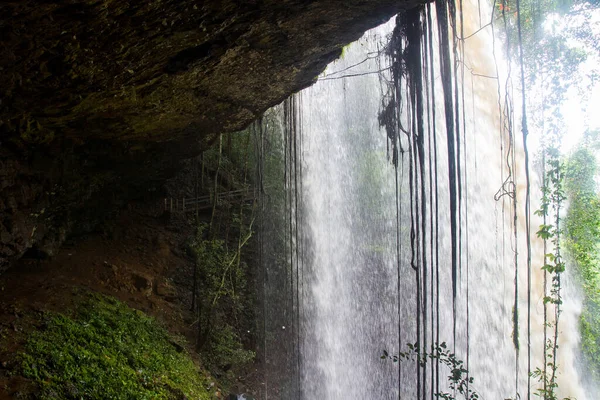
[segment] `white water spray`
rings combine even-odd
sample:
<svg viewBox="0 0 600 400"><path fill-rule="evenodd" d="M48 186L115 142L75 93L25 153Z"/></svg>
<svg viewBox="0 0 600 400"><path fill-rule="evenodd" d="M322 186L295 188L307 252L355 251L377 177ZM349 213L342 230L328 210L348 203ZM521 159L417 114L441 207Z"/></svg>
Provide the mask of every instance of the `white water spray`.
<svg viewBox="0 0 600 400"><path fill-rule="evenodd" d="M429 276L420 275L422 294L417 302L417 282L411 245L410 169L408 152L402 155L397 169L390 163L388 141L378 118L386 91L389 61L380 56L393 28L393 21L374 30L346 49L342 59L331 65L316 84L297 95L294 123L298 136L295 151L286 150L288 160L294 158L295 167L286 170L287 188L297 194L295 202L290 201L294 221L288 224L287 250L292 252L288 289L293 292L287 312L298 316L284 340L298 348L278 357L299 357L298 363L274 361L279 355L271 356L272 369L298 375L284 383L277 373L278 398L321 399L415 399L419 393L430 399L436 390L448 391L447 371L441 365L439 389L429 365L418 374L415 363L380 360L383 349L394 354L417 341L417 328L429 347L434 341L447 342L465 363L474 382L471 388L487 399L527 398L527 275L524 215L525 186L523 153L520 138L512 149L509 134L520 136L511 103L504 104L504 96L513 97L509 65L502 65L500 43L493 43L491 28L479 30L481 25L477 5L465 4L464 81L465 94L462 154L461 255L457 299L453 310L448 169L441 81L437 74L431 82L436 90L437 160L437 199L420 212L432 213L437 203L437 220L428 222L424 234L427 243L437 225L436 251L427 250ZM573 364L577 343L577 304L566 299L561 325L560 349L559 394L586 400ZM531 369L543 366L543 248L534 233L540 221L532 220L532 258ZM519 352L513 339L515 289L515 251L517 255ZM517 195L517 219L515 236L512 191ZM439 266L439 292L432 276L436 259ZM426 143L427 157L434 157L434 144ZM416 314L422 314L425 327L417 327ZM400 142L405 151L409 146L405 137ZM407 114L403 126L411 126ZM429 123L434 119L431 111L427 116ZM532 190L532 200L541 196ZM417 390L417 379L424 383Z"/></svg>

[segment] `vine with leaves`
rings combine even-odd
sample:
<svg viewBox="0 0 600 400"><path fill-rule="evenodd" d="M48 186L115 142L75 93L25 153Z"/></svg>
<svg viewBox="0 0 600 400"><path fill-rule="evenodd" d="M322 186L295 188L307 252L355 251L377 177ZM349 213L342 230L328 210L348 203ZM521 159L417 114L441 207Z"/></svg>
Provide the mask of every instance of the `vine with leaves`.
<svg viewBox="0 0 600 400"><path fill-rule="evenodd" d="M545 309L550 306L551 312L544 312L544 327L551 330L551 335L545 335L544 352L544 366L536 368L532 373L532 377L537 378L542 386L536 390L538 396L546 400L558 400L557 393L558 384L556 380L558 367L557 352L559 345L559 321L562 310L561 276L565 271L565 264L561 249L561 210L566 199L563 184L563 168L558 148L551 146L545 151L546 161L545 184L542 188L542 196L540 208L534 214L544 218L544 222L539 228L537 236L550 245L552 252L545 254L542 270L550 279L550 287L545 291L543 300Z"/></svg>
<svg viewBox="0 0 600 400"><path fill-rule="evenodd" d="M420 349L419 343L411 343L407 344L408 350L393 356L384 350L380 358L392 360L395 363L403 360L413 362L417 362L420 367L425 368L428 362L437 362L446 366L449 370L448 383L452 393L440 391L433 393L435 398L445 400L456 400L455 394L457 393L464 397L465 400L477 400L481 396L471 387L475 380L469 373L465 366L464 361L458 358L456 354L448 349L446 342L438 343L431 344L430 352Z"/></svg>

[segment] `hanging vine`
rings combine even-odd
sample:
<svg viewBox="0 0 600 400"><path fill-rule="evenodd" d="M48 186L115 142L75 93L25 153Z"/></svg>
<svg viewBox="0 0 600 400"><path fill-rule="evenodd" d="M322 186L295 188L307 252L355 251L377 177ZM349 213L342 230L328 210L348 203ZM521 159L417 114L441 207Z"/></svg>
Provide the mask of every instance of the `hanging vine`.
<svg viewBox="0 0 600 400"><path fill-rule="evenodd" d="M565 263L563 259L561 248L561 235L562 231L560 214L565 200L563 185L563 167L561 163L559 150L555 147L549 147L545 152L546 158L545 185L542 189L542 199L540 208L534 214L543 217L549 222L541 225L537 233L538 237L549 243L553 251L545 255L546 262L542 268L550 277L550 287L543 299L544 304L552 309L551 318L545 313L544 324L552 330L552 334L546 338L544 345L544 368L536 368L532 373L532 377L537 378L539 382L543 384L542 388L537 389L538 394L545 400L554 400L558 399L556 391L558 386L556 380L558 367L557 352L559 345L559 322L563 304L561 286L561 277L565 270Z"/></svg>

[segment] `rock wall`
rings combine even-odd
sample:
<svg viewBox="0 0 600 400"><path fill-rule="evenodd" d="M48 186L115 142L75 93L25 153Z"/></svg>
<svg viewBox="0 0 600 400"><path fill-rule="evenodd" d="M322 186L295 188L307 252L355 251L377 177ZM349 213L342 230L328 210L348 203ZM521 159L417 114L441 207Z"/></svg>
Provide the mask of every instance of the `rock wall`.
<svg viewBox="0 0 600 400"><path fill-rule="evenodd" d="M291 94L311 84L326 65L340 55L341 47L418 0L118 0L10 0L0 3L0 155L0 273L30 247L50 256L68 234L91 230L130 199L156 193L164 180L176 171L181 160L198 154L219 132L239 130Z"/></svg>

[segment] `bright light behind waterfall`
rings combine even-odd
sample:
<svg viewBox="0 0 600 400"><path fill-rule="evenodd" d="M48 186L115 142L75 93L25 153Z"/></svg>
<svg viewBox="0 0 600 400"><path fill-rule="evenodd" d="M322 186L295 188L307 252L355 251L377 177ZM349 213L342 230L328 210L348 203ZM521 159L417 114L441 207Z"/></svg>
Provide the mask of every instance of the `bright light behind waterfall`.
<svg viewBox="0 0 600 400"><path fill-rule="evenodd" d="M550 228L536 236L539 226L550 226L553 204L543 199L542 186L549 188L544 174L538 173L536 154L523 146L519 60L508 61L505 41L511 34L491 25L491 6L471 1L461 4L462 12L438 19L436 14L447 10L441 1L410 12L366 33L363 38L344 49L342 58L328 67L317 82L269 112L261 122L259 146L261 154L277 155L278 163L262 164L261 177L278 175L284 186L265 188L261 196L263 215L273 212L261 234L263 269L263 304L278 304L264 311L263 342L266 377L263 398L300 399L476 399L578 398L591 400L580 380L578 318L581 307L575 280L567 273L561 278L565 289L560 290L561 256ZM557 363L556 372L548 363Z"/></svg>

